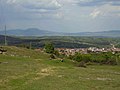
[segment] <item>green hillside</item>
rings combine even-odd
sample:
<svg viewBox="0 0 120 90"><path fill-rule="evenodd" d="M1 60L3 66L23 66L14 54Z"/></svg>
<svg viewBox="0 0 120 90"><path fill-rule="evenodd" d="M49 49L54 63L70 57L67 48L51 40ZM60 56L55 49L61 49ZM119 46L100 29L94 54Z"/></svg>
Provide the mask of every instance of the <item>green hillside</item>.
<svg viewBox="0 0 120 90"><path fill-rule="evenodd" d="M32 50L27 49L23 48L19 48L14 46L8 47L7 45L6 47L2 47L7 50L6 54L0 54L0 90L120 90L120 66L114 66L100 65L96 65L88 66L87 68L77 67L75 65L73 61L65 59L64 63L59 60L55 59L56 60L51 60L49 59L49 55L43 52Z"/></svg>
<svg viewBox="0 0 120 90"><path fill-rule="evenodd" d="M25 47L29 48L31 42L32 46L32 48L39 48L43 47L46 42L52 42L56 48L81 48L96 47L110 47L110 45L111 43L117 45L115 46L120 47L120 38L116 38L100 37L80 37L64 36L51 36L35 37L25 37L21 36L19 37L11 36L7 36L7 41L8 45L21 47ZM4 36L0 35L0 45L4 45Z"/></svg>

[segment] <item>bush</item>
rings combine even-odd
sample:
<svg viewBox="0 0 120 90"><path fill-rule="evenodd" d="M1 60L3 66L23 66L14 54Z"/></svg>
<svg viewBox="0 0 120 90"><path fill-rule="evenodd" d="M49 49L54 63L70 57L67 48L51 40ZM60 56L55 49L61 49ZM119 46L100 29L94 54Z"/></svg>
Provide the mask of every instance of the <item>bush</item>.
<svg viewBox="0 0 120 90"><path fill-rule="evenodd" d="M81 62L82 60L82 55L78 53L77 53L73 56L73 60L78 61L76 62Z"/></svg>
<svg viewBox="0 0 120 90"><path fill-rule="evenodd" d="M74 58L72 59L78 62L84 61L86 63L90 61L91 61L91 55L89 54L81 54L77 53L73 56L68 57L70 58Z"/></svg>
<svg viewBox="0 0 120 90"><path fill-rule="evenodd" d="M69 58L74 60L78 62L84 61L84 63L89 63L87 62L91 63L89 62L93 63L104 64L111 65L115 65L119 64L120 58L120 57L115 55L110 52L106 52L108 53L99 53L95 54L97 53L92 54L94 53L90 54L80 54L78 53L74 55L69 57Z"/></svg>
<svg viewBox="0 0 120 90"><path fill-rule="evenodd" d="M54 52L54 47L52 43L46 43L44 47L46 53L53 54Z"/></svg>

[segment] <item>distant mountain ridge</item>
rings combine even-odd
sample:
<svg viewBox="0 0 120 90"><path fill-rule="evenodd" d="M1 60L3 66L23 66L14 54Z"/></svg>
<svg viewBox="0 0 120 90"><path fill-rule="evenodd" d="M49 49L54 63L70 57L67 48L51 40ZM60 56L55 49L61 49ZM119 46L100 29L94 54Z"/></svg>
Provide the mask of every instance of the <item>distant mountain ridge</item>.
<svg viewBox="0 0 120 90"><path fill-rule="evenodd" d="M7 35L20 36L96 36L111 37L120 37L120 30L105 31L97 32L85 32L71 33L56 32L44 30L42 30L35 28L27 28L29 29L22 30L22 29L8 30L7 31ZM4 35L5 32L4 31L0 31L0 34L3 35Z"/></svg>
<svg viewBox="0 0 120 90"><path fill-rule="evenodd" d="M45 36L57 34L54 32L45 30L41 30L36 28L30 28L28 29L22 30L22 29L8 30L7 31L7 35L21 36ZM4 35L5 32L4 31L0 31L0 34L3 35Z"/></svg>

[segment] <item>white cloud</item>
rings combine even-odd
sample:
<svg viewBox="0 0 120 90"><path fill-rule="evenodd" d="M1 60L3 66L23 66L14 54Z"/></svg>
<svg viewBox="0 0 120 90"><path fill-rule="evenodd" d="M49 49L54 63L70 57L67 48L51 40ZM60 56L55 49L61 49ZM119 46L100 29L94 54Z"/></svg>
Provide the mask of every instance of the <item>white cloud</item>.
<svg viewBox="0 0 120 90"><path fill-rule="evenodd" d="M93 17L91 18L96 18L98 16L102 14L102 12L100 10L96 9L89 15Z"/></svg>
<svg viewBox="0 0 120 90"><path fill-rule="evenodd" d="M60 8L61 6L61 4L56 0L34 0L36 1L32 0L7 0L7 3L10 4L18 5L28 9L42 9L55 10Z"/></svg>
<svg viewBox="0 0 120 90"><path fill-rule="evenodd" d="M53 17L58 18L56 17L60 18L60 15L62 18L62 14L59 14L63 12L60 11L60 8L63 6L56 0L7 0L6 2L4 1L6 3L7 7L11 9L11 11L17 12L15 13L17 14L19 13L18 17L20 15L21 15L28 18L28 17L35 16L34 18L38 17L41 18L46 18L44 17L49 18L55 18Z"/></svg>
<svg viewBox="0 0 120 90"><path fill-rule="evenodd" d="M90 14L91 17L94 18L98 17L99 16L108 16L106 17L110 16L114 16L113 17L119 16L120 12L120 7L118 6L112 6L109 4L105 4L107 5L104 5L100 7L95 8Z"/></svg>

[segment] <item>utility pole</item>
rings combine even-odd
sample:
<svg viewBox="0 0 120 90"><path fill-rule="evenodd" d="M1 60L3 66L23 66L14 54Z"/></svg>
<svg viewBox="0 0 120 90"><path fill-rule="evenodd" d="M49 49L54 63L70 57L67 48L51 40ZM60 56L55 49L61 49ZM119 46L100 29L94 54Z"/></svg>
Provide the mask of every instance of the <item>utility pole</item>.
<svg viewBox="0 0 120 90"><path fill-rule="evenodd" d="M5 26L5 46L7 46L7 37L6 28L6 24Z"/></svg>

